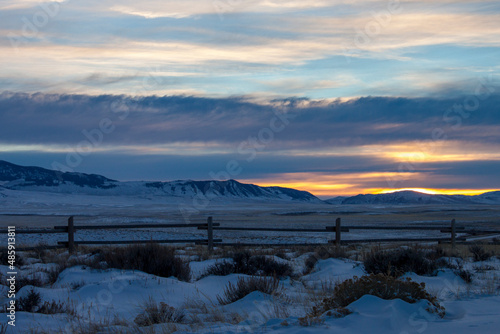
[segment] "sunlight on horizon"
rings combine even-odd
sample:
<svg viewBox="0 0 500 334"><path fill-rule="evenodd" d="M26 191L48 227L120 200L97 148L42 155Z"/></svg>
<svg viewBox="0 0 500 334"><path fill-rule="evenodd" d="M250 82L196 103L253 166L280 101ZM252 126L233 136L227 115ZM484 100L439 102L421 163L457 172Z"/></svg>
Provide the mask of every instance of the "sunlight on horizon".
<svg viewBox="0 0 500 334"><path fill-rule="evenodd" d="M401 188L399 189L387 189L376 191L375 190L374 194L385 194L403 191L412 191L426 194L439 195L466 195L470 196L475 195L479 195L485 193L494 191L498 191L498 189L441 189L419 188Z"/></svg>
<svg viewBox="0 0 500 334"><path fill-rule="evenodd" d="M405 188L391 189L369 188L359 188L354 184L328 184L314 183L309 181L299 182L293 182L289 183L285 182L277 182L273 183L268 180L261 182L249 180L245 180L241 182L256 184L263 187L276 186L297 189L295 190L307 191L316 196L323 199L336 197L339 196L353 196L361 194L386 194L404 191L411 191L433 195L463 195L470 196L483 194L488 192L499 191L499 189L446 189L424 188Z"/></svg>

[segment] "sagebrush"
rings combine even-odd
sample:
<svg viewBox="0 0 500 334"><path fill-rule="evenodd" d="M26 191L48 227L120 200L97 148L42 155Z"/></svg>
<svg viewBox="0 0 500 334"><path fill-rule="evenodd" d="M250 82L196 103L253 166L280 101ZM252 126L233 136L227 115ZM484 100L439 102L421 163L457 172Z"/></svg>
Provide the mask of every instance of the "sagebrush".
<svg viewBox="0 0 500 334"><path fill-rule="evenodd" d="M285 262L279 262L270 257L259 255L253 255L247 251L232 253L232 261L224 261L216 263L208 268L202 276L203 277L211 275L224 276L235 273L244 274L251 276L271 276L280 278L290 276L293 271L291 266Z"/></svg>
<svg viewBox="0 0 500 334"><path fill-rule="evenodd" d="M332 311L336 314L344 315L349 313L345 309L348 305L359 299L365 295L372 295L387 300L397 299L398 298L409 303L413 303L424 299L429 301L430 305L427 310L432 313L435 313L441 317L445 316L445 309L439 303L436 297L429 294L425 289L425 284L413 282L409 277L403 280L382 274L371 274L359 278L355 277L338 284L334 288L330 296L325 298L312 308L303 320L304 323L309 323L314 321L310 319L318 318L326 312Z"/></svg>
<svg viewBox="0 0 500 334"><path fill-rule="evenodd" d="M234 302L243 298L249 294L255 291L259 291L263 293L276 296L281 294L281 290L280 281L276 277L272 278L264 277L251 277L249 278L239 278L235 285L230 282L228 284L224 290L223 294L217 296L217 300L221 305L225 305L230 304Z"/></svg>
<svg viewBox="0 0 500 334"><path fill-rule="evenodd" d="M144 309L134 320L135 323L140 326L150 326L155 324L168 323L178 323L184 321L185 315L182 311L170 306L163 302L158 303L151 298L143 305Z"/></svg>
<svg viewBox="0 0 500 334"><path fill-rule="evenodd" d="M484 261L488 260L492 255L492 254L486 251L482 246L478 245L471 245L469 248L469 250L472 254L475 262Z"/></svg>
<svg viewBox="0 0 500 334"><path fill-rule="evenodd" d="M433 275L438 268L435 262L428 259L423 251L410 248L403 249L398 249L387 251L373 251L366 255L364 261L364 266L367 273L372 274L377 274L381 273L395 277L399 277L408 272L413 272L420 275Z"/></svg>
<svg viewBox="0 0 500 334"><path fill-rule="evenodd" d="M155 243L147 243L147 244L128 246L129 247L104 248L98 255L98 262L104 261L109 268L136 270L142 271L151 274L162 277L175 277L183 281L189 281L190 277L190 270L189 263L176 256L173 248L166 247Z"/></svg>

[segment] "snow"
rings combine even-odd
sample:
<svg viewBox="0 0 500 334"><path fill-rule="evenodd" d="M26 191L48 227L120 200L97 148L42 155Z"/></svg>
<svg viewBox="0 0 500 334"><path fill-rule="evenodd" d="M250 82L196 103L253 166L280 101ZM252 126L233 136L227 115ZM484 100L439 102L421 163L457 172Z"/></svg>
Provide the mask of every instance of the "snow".
<svg viewBox="0 0 500 334"><path fill-rule="evenodd" d="M189 262L194 276L190 282L183 282L174 277L164 278L138 271L113 269L99 270L80 265L65 269L54 284L43 287L24 286L18 293L18 297L26 296L31 289L40 293L43 301L58 301L73 305L83 326L89 322L112 323L112 319L120 319L126 326L134 326L133 320L142 312L147 301L164 302L173 307L185 310L187 317L203 319L202 323L195 326L189 321L176 325L177 333L236 333L249 332L256 333L328 333L337 332L360 333L496 333L500 324L500 305L499 286L500 261L495 258L479 263L464 261L464 268L486 268L480 272L475 272L473 283L468 285L450 269L440 270L436 276L424 276L408 273L404 276L425 284L428 291L435 294L447 311L444 318L428 312L429 302L425 300L410 304L399 299L385 300L367 294L347 307L353 313L340 318L324 315L322 323L304 327L299 324L299 318L304 316L312 305L310 296L305 289L315 289L321 292L321 284L325 282L339 282L365 273L362 264L352 260L332 258L318 261L313 272L298 279L282 279L283 295L272 296L259 292L253 292L230 305L218 305L217 299L229 282L233 284L247 275L209 276L197 279L207 268L217 262L229 259L213 259ZM42 328L48 332L72 331L75 319L66 314L48 315L17 312L15 333L27 333ZM53 264L44 264L28 259L27 264L20 269L23 274L33 273L52 268ZM6 288L2 286L0 305L7 303ZM308 254L293 258L288 263L297 265ZM496 284L496 288L489 295L484 288L488 284ZM7 272L7 267L1 266L2 272ZM5 315L1 315L2 322L6 321ZM288 261L274 257L283 262ZM154 328L162 328L159 324Z"/></svg>
<svg viewBox="0 0 500 334"><path fill-rule="evenodd" d="M320 259L316 265L316 271L306 276L305 277L310 284L315 284L317 285L327 281L333 281L335 282L340 281L340 282L354 277L355 276L359 277L365 274L361 265L359 262L352 261L340 259L332 259L321 260Z"/></svg>
<svg viewBox="0 0 500 334"><path fill-rule="evenodd" d="M229 258L223 258L221 259L214 259L203 261L191 261L190 264L191 274L194 279L200 278L206 271L208 268L218 263L228 262L232 262L233 260Z"/></svg>
<svg viewBox="0 0 500 334"><path fill-rule="evenodd" d="M251 293L243 298L229 305L222 306L222 310L229 313L233 312L238 314L245 320L239 325L250 325L254 323L264 323L268 320L268 315L272 312L274 303L274 299L272 296L265 294L261 292L256 291Z"/></svg>
<svg viewBox="0 0 500 334"><path fill-rule="evenodd" d="M435 295L447 311L443 319L426 311L427 301L410 304L400 300L382 300L368 294L347 307L353 312L342 318L325 316L322 323L306 327L300 325L299 321L317 300L324 297L324 287L365 273L362 263L356 261L332 258L318 261L311 273L298 278L288 278L281 281L284 293L283 297L254 292L234 303L224 306L218 305L217 299L229 282L233 284L247 275L211 276L200 278L208 267L220 261L231 261L225 258L202 260L191 255L194 248L186 248L178 255L190 262L192 278L190 282L182 282L175 278L159 277L139 271L110 269L96 270L81 265L65 269L54 284L42 288L26 286L19 291L18 297L26 296L31 288L40 293L44 301L60 301L73 306L77 312L78 326L86 326L89 321L107 323L109 328L131 330L135 325L134 320L144 309L144 305L149 299L185 310L188 321L175 325L178 333L319 333L345 332L350 333L497 333L500 326L500 260L493 258L487 261L473 263L470 258L462 262L463 268L473 273L473 284L466 283L450 269L441 269L436 276L422 276L412 273L404 275L415 281L425 283L427 291ZM118 196L97 196L90 194L65 194L5 189L1 189L0 205L2 214L27 215L21 219L32 221L34 226L43 220L46 228L64 224L69 215L76 215L76 225L92 224L169 223L183 221L179 208L193 208L192 200L180 197L163 197L152 194L134 193L139 188L130 183L129 193ZM192 216L195 220L211 214L226 225L248 222L257 226L270 226L270 216L278 227L314 227L311 222L290 213L290 203L265 201L249 203L235 198L211 199L209 207ZM206 238L206 232L194 229L133 229L97 231L79 230L75 236L77 240L141 240L174 238L185 239ZM28 333L40 330L50 333L71 332L76 318L64 314L48 315L17 312L16 329L10 333ZM246 241L251 242L324 242L333 235L264 233L251 232L247 233L216 231L216 237L221 237L226 242ZM295 212L315 212L314 223L323 228L332 224L332 217L338 215L326 204L305 204L297 202L293 204ZM54 268L55 264L41 263L39 259L28 258L18 272L24 277L38 276L44 282L48 282L48 271ZM305 262L311 254L298 254L290 250L282 250L290 260L268 255L273 260L291 265L295 273L302 273ZM374 206L362 209L357 217L373 215L359 224L386 223L387 206L381 205L379 210ZM343 234L343 239L396 237L385 232L360 232ZM18 234L17 245L32 245L41 241L41 236L34 234ZM44 243L51 244L67 238L65 234L43 236ZM7 302L7 287L0 285L0 306ZM425 218L417 214L410 223L415 224L429 223ZM437 224L449 221L446 215L432 218ZM423 232L406 232L404 236L421 237ZM5 275L8 270L7 266L0 266L0 272ZM164 332L163 325L154 325L158 332ZM6 322L5 314L0 314L0 323ZM484 221L493 214L484 211ZM119 319L122 326L113 325L114 319ZM437 232L425 236L443 236ZM442 210L441 206L425 210ZM16 216L5 216L9 222ZM92 256L84 253L81 258Z"/></svg>

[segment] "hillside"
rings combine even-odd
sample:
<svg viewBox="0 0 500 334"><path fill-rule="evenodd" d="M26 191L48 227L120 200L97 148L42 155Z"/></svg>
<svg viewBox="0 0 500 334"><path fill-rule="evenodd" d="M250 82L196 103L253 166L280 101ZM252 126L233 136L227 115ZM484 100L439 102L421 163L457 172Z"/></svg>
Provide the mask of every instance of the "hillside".
<svg viewBox="0 0 500 334"><path fill-rule="evenodd" d="M437 205L454 204L458 205L463 204L500 204L500 191L490 192L479 195L472 196L458 195L438 195L428 194L412 191L400 191L396 192L383 194L362 194L350 197L337 197L324 201L330 204L355 205L359 204L386 205Z"/></svg>
<svg viewBox="0 0 500 334"><path fill-rule="evenodd" d="M64 173L39 167L28 167L16 165L5 161L0 161L0 185L11 190L18 190L59 193L112 196L124 195L129 196L140 195L185 197L230 198L253 199L270 199L312 202L321 202L318 198L308 192L282 187L260 187L256 185L241 183L235 180L219 181L203 181L181 180L166 182L150 182L142 181L120 182L100 175L79 173Z"/></svg>

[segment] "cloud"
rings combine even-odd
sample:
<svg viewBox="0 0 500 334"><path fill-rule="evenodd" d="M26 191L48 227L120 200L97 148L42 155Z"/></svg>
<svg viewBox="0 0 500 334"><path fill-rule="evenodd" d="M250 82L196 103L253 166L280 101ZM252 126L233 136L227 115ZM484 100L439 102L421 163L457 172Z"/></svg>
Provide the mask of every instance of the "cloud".
<svg viewBox="0 0 500 334"><path fill-rule="evenodd" d="M162 18L160 17L182 18L199 15L211 15L216 14L220 16L246 12L259 13L279 13L308 9L321 8L335 6L339 2L331 1L316 1L313 3L306 3L302 1L280 0L268 1L270 0L199 0L169 1L142 1L140 5L133 1L121 1L119 6L115 5L108 7L110 10L125 14L141 16L147 18ZM103 1L101 6L106 6L109 2Z"/></svg>
<svg viewBox="0 0 500 334"><path fill-rule="evenodd" d="M391 12L390 1L355 0L337 1L255 0L245 1L207 0L122 2L99 0L57 2L57 13L45 21L43 3L55 6L56 2L8 1L0 3L0 61L3 65L0 80L0 106L0 151L2 155L23 155L64 156L92 137L104 122L112 127L85 161L112 163L105 155L117 154L125 161L131 157L160 162L156 166L182 160L181 169L192 171L189 162L201 167L205 161L215 168L231 157L245 163L253 149L263 163L252 163L246 168L247 177L265 179L267 174L287 173L290 183L301 173L338 174L341 183L341 174L350 173L367 187L379 187L376 177L373 184L367 181L367 173L394 173L402 163L411 163L416 172L435 183L462 182L451 166L491 162L485 170L490 171L499 159L497 149L500 139L498 108L500 98L498 65L500 5L489 1L399 1L400 6ZM269 132L278 114L290 116L284 130ZM475 180L484 183L482 175L465 181ZM265 135L273 137L262 145Z"/></svg>
<svg viewBox="0 0 500 334"><path fill-rule="evenodd" d="M59 13L45 21L35 15L44 11L34 1L6 2L0 22L0 62L7 64L0 76L0 89L24 91L106 93L135 95L141 88L141 78L152 73L150 66L186 79L173 85L159 87L144 94L173 94L198 92L203 95L221 95L266 93L284 97L293 94L317 97L377 95L428 95L447 85L468 80L490 70L497 74L500 7L489 2L444 1L432 2L401 1L399 11L384 19L390 1L320 1L310 2L288 1L148 1L142 2L122 1L118 9L115 1L61 2ZM103 80L89 86L80 79L97 74L110 78L137 76L137 80L111 84ZM222 21L213 5L226 4ZM293 80L288 86L279 83Z"/></svg>
<svg viewBox="0 0 500 334"><path fill-rule="evenodd" d="M197 143L215 143L223 150L236 150L240 144L269 131L263 129L280 128L266 146L272 150L284 150L291 154L311 151L315 154L344 153L343 147L357 147L359 154L365 154L363 147L385 149L385 157L402 158L406 152L418 151L418 147L410 146L418 142L421 147L432 146L434 151L429 153L436 159L446 151L450 156L464 155L463 148L470 147L470 151L478 153L476 145L485 145L490 148L482 154L490 155L491 145L500 142L500 119L497 111L500 95L492 95L482 101L477 100L474 112L468 112L464 109L452 109L458 105L475 102L474 96L453 99L365 97L346 101L316 101L304 99L276 100L269 104L256 103L240 98L207 98L183 96L159 96L139 97L104 95L95 96L75 95L4 93L0 96L1 133L0 142L4 144L22 144L73 145L85 138L81 132L98 128L103 119L109 120L116 129L105 138L106 146L151 146L151 149L169 149L169 145ZM288 115L283 124L278 115ZM117 105L122 106L126 111L122 111Z"/></svg>
<svg viewBox="0 0 500 334"><path fill-rule="evenodd" d="M0 10L1 10L24 9L36 7L40 5L42 3L63 3L67 1L65 0L46 0L42 2L39 0L3 0L1 4L0 5Z"/></svg>
<svg viewBox="0 0 500 334"><path fill-rule="evenodd" d="M497 111L500 95L493 94L481 100L475 110L458 117L463 110L455 108L472 100L474 95L450 99L369 97L339 100L282 99L254 102L243 97L221 98L206 98L187 96L157 96L137 97L108 95L34 94L3 92L0 96L0 156L13 162L52 168L54 163L67 164L68 155L81 151L82 163L75 167L76 171L98 173L123 180L146 179L150 180L207 179L225 172L229 161L236 161L241 171L235 178L259 184L276 184L300 188L325 196L375 191L391 188L491 189L500 186L496 177L500 162L498 147L500 143L500 117ZM116 171L117 163L124 167ZM287 121L281 124L280 117Z"/></svg>

